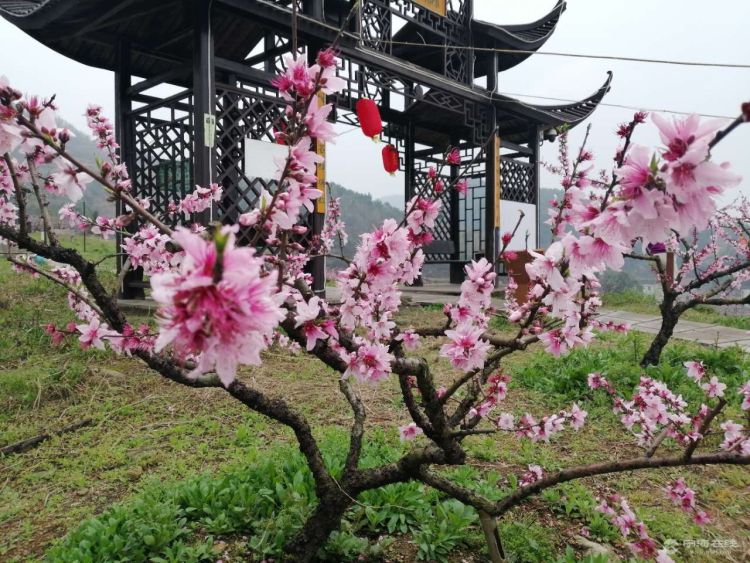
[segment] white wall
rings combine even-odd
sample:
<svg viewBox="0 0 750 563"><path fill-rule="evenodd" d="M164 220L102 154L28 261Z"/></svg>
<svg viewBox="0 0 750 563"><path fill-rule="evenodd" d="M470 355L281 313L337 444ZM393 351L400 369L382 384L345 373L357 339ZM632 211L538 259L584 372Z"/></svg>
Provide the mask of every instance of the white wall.
<svg viewBox="0 0 750 563"><path fill-rule="evenodd" d="M284 162L289 150L287 146L264 141L246 138L244 147L245 165L244 171L246 176L250 178L257 177L265 179L278 179L279 174L277 162Z"/></svg>
<svg viewBox="0 0 750 563"><path fill-rule="evenodd" d="M522 250L526 249L528 244L528 249L535 249L537 245L537 209L535 205L515 202L514 201L500 200L500 215L501 219L500 228L500 237L506 232L511 232L518 221L519 215L519 211L523 211L525 215L508 250ZM528 231L528 243L525 238Z"/></svg>

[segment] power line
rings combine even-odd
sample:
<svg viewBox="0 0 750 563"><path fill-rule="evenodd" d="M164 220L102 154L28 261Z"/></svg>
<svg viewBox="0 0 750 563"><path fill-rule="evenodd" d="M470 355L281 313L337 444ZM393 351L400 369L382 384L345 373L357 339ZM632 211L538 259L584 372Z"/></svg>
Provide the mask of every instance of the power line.
<svg viewBox="0 0 750 563"><path fill-rule="evenodd" d="M483 47L436 44L421 42L396 41L385 39L378 41L384 44L444 49L449 47L453 50L471 50L475 52L491 52L505 54L518 54L541 55L576 58L580 58L659 64L716 68L750 69L750 64L726 63L716 63L644 58L607 55L596 55L547 51L539 51ZM327 23L319 21L304 14L298 14L297 17L338 32L357 41L361 41L361 37L355 33L344 31L337 27Z"/></svg>
<svg viewBox="0 0 750 563"><path fill-rule="evenodd" d="M736 118L734 117L723 115L710 114L664 109L657 109L640 107L618 104L601 102L597 105L639 111L676 114L681 115L698 115L702 117L732 120ZM520 93L502 92L503 95L533 98L563 102L570 102L575 103L581 101L570 99L535 95Z"/></svg>
<svg viewBox="0 0 750 563"><path fill-rule="evenodd" d="M649 59L630 57L622 57L603 55L590 55L543 51L487 48L467 46L456 46L450 45L451 49L514 54L537 54L566 57L599 59L649 63L722 68L733 68L750 69L750 64L710 63L687 61L678 61L662 59ZM667 113L681 115L690 115L695 114L703 117L732 120L736 117L721 115L709 114L662 109L654 109L610 103L601 102L597 105L639 111ZM577 100L517 93L504 92L504 95L525 97L572 103L578 103L582 100ZM400 45L433 48L446 48L446 45L386 40L380 42L395 45ZM297 17L311 21L330 29L337 31L342 30L325 22L320 22L300 13ZM360 37L354 33L343 31L344 35L359 41ZM516 100L508 100L507 103L517 103Z"/></svg>
<svg viewBox="0 0 750 563"><path fill-rule="evenodd" d="M387 40L382 40L381 43L396 45L443 49L448 47L452 50L472 50L476 52L485 52L505 54L517 54L540 55L605 60L685 66L692 66L716 68L750 69L750 64L702 62L631 57L608 55L599 55L545 51L539 51L466 46L451 45Z"/></svg>

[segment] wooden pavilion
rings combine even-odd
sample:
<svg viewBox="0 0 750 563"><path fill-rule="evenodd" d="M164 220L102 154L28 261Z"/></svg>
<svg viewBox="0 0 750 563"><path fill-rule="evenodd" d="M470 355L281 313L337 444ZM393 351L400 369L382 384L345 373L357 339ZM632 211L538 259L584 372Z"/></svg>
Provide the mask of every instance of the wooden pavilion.
<svg viewBox="0 0 750 563"><path fill-rule="evenodd" d="M247 0L245 0L0 0L0 15L52 49L82 63L115 72L116 127L123 158L130 170L137 197L148 197L157 213L197 185L224 184L224 197L212 211L210 220L232 221L255 205L261 189L274 190L272 178L254 176L247 155L259 141L273 142L273 131L282 116L283 103L269 82L293 47L294 27L299 49L309 57L332 41L346 21L340 46L341 62L337 73L348 82L344 91L333 98L333 120L356 125L355 105L360 96L378 101L386 124L385 138L399 149L405 180L405 200L425 181L427 167L439 160L448 145L458 146L469 170L470 186L467 195L445 194L444 209L435 229L435 240L427 250L429 263L451 264L451 281L461 281L464 263L479 255L496 256L503 206L536 209L539 186L539 145L562 124L574 126L590 116L608 90L612 75L593 95L577 103L551 106L531 105L499 93L499 74L525 60L551 37L566 6L561 0L547 15L530 24L502 26L473 19L473 0ZM139 297L146 285L136 271L127 276L124 297ZM308 219L314 235L323 226L324 201ZM318 289L323 288L325 264L316 258L312 267ZM445 172L456 176L459 166ZM535 218L530 230L538 229Z"/></svg>

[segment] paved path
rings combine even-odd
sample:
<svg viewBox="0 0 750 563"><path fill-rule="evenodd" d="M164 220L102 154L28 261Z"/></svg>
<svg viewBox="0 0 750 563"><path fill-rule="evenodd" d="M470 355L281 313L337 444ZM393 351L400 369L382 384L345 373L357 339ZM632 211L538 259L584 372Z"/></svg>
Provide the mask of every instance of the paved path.
<svg viewBox="0 0 750 563"><path fill-rule="evenodd" d="M681 320L676 327L673 338L697 342L702 344L726 347L737 345L750 353L750 331L703 323ZM414 304L425 305L442 304L455 301L460 292L459 285L443 284L431 284L424 287L403 287L404 298ZM604 321L626 322L630 324L631 329L650 334L657 334L661 323L661 317L657 315L642 314L623 311L601 310L600 320ZM338 296L337 288L327 288L327 295L330 300L336 301ZM504 304L501 290L493 300L494 305L500 307Z"/></svg>
<svg viewBox="0 0 750 563"><path fill-rule="evenodd" d="M750 331L715 325L681 320L676 327L673 338L697 342L702 344L726 347L737 345L750 353ZM404 301L420 305L442 304L455 301L460 293L459 285L443 284L431 284L425 287L403 287ZM661 321L660 316L620 311L602 310L600 319L604 321L628 322L633 330L651 334L657 334ZM129 301L121 302L124 306L143 311L152 311L156 308L151 300ZM327 287L327 298L333 302L338 301L338 289L333 287ZM493 300L495 306L502 307L502 292L498 292Z"/></svg>

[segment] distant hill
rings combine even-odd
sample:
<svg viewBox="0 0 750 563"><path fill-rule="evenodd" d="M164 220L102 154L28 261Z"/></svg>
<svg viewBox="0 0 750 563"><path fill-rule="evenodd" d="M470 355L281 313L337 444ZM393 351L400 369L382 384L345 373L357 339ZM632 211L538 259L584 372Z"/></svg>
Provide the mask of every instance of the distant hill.
<svg viewBox="0 0 750 563"><path fill-rule="evenodd" d="M97 157L103 158L103 154L98 148L88 132L82 132L69 123L58 117L57 123L60 128L68 128L73 134L66 147L70 154L85 165L95 169ZM79 211L83 209L83 203L86 203L86 215L93 217L100 215L112 216L115 212L115 204L108 200L108 196L99 185L91 183L87 188L82 199L77 205ZM50 213L53 223L57 223L57 213L60 207L70 201L66 198L52 195L48 193L48 197ZM39 217L39 209L34 197L28 197L29 212L32 217ZM41 167L40 174L47 175L53 173L57 170L55 165Z"/></svg>
<svg viewBox="0 0 750 563"><path fill-rule="evenodd" d="M346 256L352 256L361 234L372 230L388 218L400 219L403 215L401 208L373 198L371 195L355 192L335 183L331 183L332 196L341 198L343 219L346 223L350 241L345 248ZM67 148L72 155L85 164L94 167L97 157L103 158L103 155L87 132L80 131L62 119L58 119L58 125L70 129L74 136L70 140ZM82 211L85 201L87 215L94 217L101 215L113 216L115 207L114 203L108 200L107 194L95 184L90 184L77 208ZM48 195L50 203L50 213L55 221L59 207L69 201L65 198ZM30 213L38 217L38 207L30 200ZM40 172L46 174L54 172L56 167L50 166ZM401 205L404 201L399 197Z"/></svg>
<svg viewBox="0 0 750 563"><path fill-rule="evenodd" d="M395 208L400 210L404 209L405 204L404 195L400 193L379 197L378 200L387 204Z"/></svg>
<svg viewBox="0 0 750 563"><path fill-rule="evenodd" d="M71 130L75 135L69 142L67 147L71 154L78 159L84 164L96 169L96 161L97 157L104 158L104 154L98 148L95 142L88 131L80 131L70 124L62 121L61 125ZM86 191L83 199L86 203L87 215L92 216L105 215L112 216L115 212L115 204L108 200L108 196L98 184L90 184ZM63 203L62 198L58 198L57 207ZM80 207L82 202L78 202Z"/></svg>
<svg viewBox="0 0 750 563"><path fill-rule="evenodd" d="M361 235L368 232L379 226L388 218L399 220L403 217L403 211L396 207L379 199L375 199L369 194L363 194L350 190L339 184L330 182L331 197L341 198L342 219L346 225L349 240L344 250L344 255L350 259L353 255ZM340 267L341 263L333 263L333 267ZM334 253L338 253L338 249L334 249Z"/></svg>

